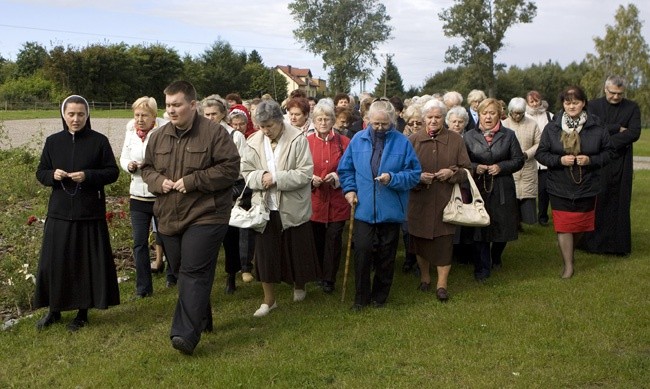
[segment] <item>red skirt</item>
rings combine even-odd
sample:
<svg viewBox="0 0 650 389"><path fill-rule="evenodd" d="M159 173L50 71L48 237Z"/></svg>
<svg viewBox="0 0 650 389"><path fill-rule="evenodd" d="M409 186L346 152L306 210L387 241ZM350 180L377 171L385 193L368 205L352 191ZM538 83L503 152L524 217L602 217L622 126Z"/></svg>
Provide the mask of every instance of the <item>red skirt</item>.
<svg viewBox="0 0 650 389"><path fill-rule="evenodd" d="M583 198L579 199L570 199L549 195L551 204L554 228L557 233L576 233L593 231L595 228L595 211L596 197Z"/></svg>

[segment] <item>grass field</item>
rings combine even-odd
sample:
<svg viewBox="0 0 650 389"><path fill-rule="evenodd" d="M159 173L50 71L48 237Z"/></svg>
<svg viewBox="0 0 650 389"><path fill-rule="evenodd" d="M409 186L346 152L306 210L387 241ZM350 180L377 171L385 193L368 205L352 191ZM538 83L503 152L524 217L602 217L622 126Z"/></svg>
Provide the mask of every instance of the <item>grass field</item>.
<svg viewBox="0 0 650 389"><path fill-rule="evenodd" d="M353 295L353 275L348 282L346 302L340 302L341 282L334 295L325 295L310 284L306 301L293 304L289 285L278 287L278 309L260 320L251 316L261 302L262 290L258 283L240 284L235 295L224 295L223 256L219 257L218 272L212 297L215 331L204 335L192 357L183 356L171 348L168 335L176 298L174 289L164 289L164 276L156 277L154 297L132 302L134 274L128 270L120 274L131 279L121 284L122 304L105 311L90 311L90 325L73 335L61 324L39 333L34 328L35 321L46 312L42 309L6 331L0 331L0 387L220 387L341 388L487 387L546 388L564 387L589 388L647 388L650 381L650 306L648 295L650 276L649 204L644 200L650 196L650 171L635 172L633 211L633 253L628 259L577 253L575 276L569 280L560 280L561 263L552 227L526 226L518 241L508 244L504 256L504 266L484 284L474 282L471 266L454 264L450 278L451 301L441 305L433 294L416 291L419 281L414 275L397 272L387 307L354 313L349 310ZM72 319L74 312L64 313L64 324ZM397 264L400 269L403 255L400 250ZM38 255L37 241L32 255ZM2 201L11 194L2 192Z"/></svg>

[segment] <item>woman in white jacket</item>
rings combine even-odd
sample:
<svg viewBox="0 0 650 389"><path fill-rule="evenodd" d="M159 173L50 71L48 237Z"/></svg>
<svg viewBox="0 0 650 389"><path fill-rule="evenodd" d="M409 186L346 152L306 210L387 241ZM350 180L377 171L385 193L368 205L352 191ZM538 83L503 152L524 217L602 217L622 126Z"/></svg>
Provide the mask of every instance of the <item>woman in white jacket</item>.
<svg viewBox="0 0 650 389"><path fill-rule="evenodd" d="M136 298L149 297L153 292L149 246L149 232L153 216L154 195L148 191L147 184L142 180L141 167L147 145L152 133L166 122L164 119L157 118L157 103L153 97L144 96L138 99L133 103L134 119L127 123L124 143L121 154L120 161L121 168L131 175L130 192L130 208L133 238L134 242L133 251L136 268ZM172 276L168 275L168 285L176 283Z"/></svg>

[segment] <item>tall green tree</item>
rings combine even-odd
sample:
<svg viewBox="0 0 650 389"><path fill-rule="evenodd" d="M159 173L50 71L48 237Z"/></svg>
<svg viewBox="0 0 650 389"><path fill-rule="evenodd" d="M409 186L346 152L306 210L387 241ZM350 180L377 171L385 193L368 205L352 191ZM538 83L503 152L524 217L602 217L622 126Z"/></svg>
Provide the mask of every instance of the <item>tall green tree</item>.
<svg viewBox="0 0 650 389"><path fill-rule="evenodd" d="M268 68L257 62L248 62L242 70L241 78L248 87L241 91L241 96L246 99L257 97L261 97L262 94L268 93L272 95L276 101L283 101L287 96L287 82L280 82L280 77L274 69ZM273 78L277 76L275 85Z"/></svg>
<svg viewBox="0 0 650 389"><path fill-rule="evenodd" d="M329 88L332 93L349 92L353 83L363 78L365 74L369 72L368 66L377 65L376 51L379 44L389 39L392 29L388 24L390 18L386 11L385 6L376 0L294 0L288 5L291 15L300 26L293 31L297 40L301 42L307 50L322 57L325 69L329 69Z"/></svg>
<svg viewBox="0 0 650 389"><path fill-rule="evenodd" d="M403 81L398 69L392 59L392 55L388 55L385 67L377 81L375 89L373 93L374 96L381 96L390 97L397 96L403 99L404 95L404 90Z"/></svg>
<svg viewBox="0 0 650 389"><path fill-rule="evenodd" d="M263 60L261 56L257 50L253 50L248 56L248 63L254 63L263 64Z"/></svg>
<svg viewBox="0 0 650 389"><path fill-rule="evenodd" d="M453 45L447 49L445 56L445 62L464 65L469 68L470 73L478 76L480 84L473 87L487 90L488 94L492 96L496 95L496 73L506 65L496 62L496 54L503 48L505 35L508 29L516 23L530 23L536 15L537 7L533 1L519 0L455 0L454 5L442 11L438 16L443 23L443 31L446 37L462 38L461 45Z"/></svg>
<svg viewBox="0 0 650 389"><path fill-rule="evenodd" d="M164 96L163 91L166 86L179 78L183 70L183 63L177 51L162 44L151 44L149 45L140 45L132 46L128 49L128 53L135 62L135 78L132 84L131 97L133 100L145 95L155 97L159 105L164 101Z"/></svg>
<svg viewBox="0 0 650 389"><path fill-rule="evenodd" d="M650 107L650 49L643 36L642 31L643 22L639 20L639 9L633 4L629 4L627 7L620 5L615 14L615 25L607 25L604 38L594 37L596 54L587 54L586 61L590 69L584 76L582 83L590 97L597 97L602 95L604 82L609 75L621 75L628 81L627 96L636 100L641 106ZM644 116L644 122L648 122L650 114L646 109Z"/></svg>
<svg viewBox="0 0 650 389"><path fill-rule="evenodd" d="M17 76L23 77L32 75L37 71L43 68L48 58L48 52L42 45L37 42L25 42L22 47L16 58L17 72Z"/></svg>
<svg viewBox="0 0 650 389"><path fill-rule="evenodd" d="M247 55L245 51L235 51L229 43L222 40L218 40L211 45L199 58L199 63L202 67L199 84L195 84L197 91L200 96L205 96L216 93L224 96L229 93L234 92L241 93L249 87L243 81L240 76L241 71L246 64L247 60Z"/></svg>

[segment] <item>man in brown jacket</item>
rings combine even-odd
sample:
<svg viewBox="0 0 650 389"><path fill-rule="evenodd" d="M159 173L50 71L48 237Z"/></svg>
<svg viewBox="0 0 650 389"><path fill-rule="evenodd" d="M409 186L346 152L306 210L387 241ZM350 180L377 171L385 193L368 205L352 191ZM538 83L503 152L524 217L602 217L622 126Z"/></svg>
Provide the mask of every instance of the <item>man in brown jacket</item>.
<svg viewBox="0 0 650 389"><path fill-rule="evenodd" d="M218 251L227 230L232 204L232 187L239 174L240 157L227 129L197 114L197 95L193 85L185 81L176 81L165 89L166 111L171 120L152 136L147 147L142 168L142 178L148 185L149 191L157 196L153 211L158 219L158 229L166 256L174 273L178 276L178 299L170 334L172 346L184 354L192 354L200 339L201 331L212 331L210 295L214 277Z"/></svg>

